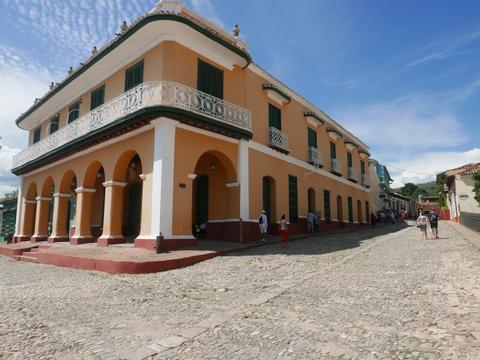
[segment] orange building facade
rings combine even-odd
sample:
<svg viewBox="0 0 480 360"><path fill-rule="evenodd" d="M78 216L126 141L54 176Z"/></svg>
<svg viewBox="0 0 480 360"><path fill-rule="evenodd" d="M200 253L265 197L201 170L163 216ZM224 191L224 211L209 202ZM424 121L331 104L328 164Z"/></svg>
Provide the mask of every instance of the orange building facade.
<svg viewBox="0 0 480 360"><path fill-rule="evenodd" d="M14 241L68 241L73 244L96 242L102 246L129 241L140 247L153 249L157 235L163 234L167 250L197 244L198 230L202 223L202 237L215 240L245 241L258 239L258 216L265 209L273 231L282 214L286 215L291 233L306 232L306 213L311 210L320 213L320 230L365 224L369 220L370 204L368 147L326 114L252 62L245 44L176 2L162 2L152 11L128 26L124 25L116 38L100 50L93 50L90 58L77 69L70 69L68 75L61 83L52 85L49 92L16 120L17 126L29 132L29 147L14 158L12 171L20 177L21 184Z"/></svg>

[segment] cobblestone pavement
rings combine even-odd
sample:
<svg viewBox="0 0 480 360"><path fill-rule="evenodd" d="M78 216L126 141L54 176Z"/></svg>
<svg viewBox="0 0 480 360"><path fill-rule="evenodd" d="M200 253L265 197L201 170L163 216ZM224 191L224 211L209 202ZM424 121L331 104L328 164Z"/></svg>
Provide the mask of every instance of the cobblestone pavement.
<svg viewBox="0 0 480 360"><path fill-rule="evenodd" d="M287 245L271 245L212 259L187 268L149 275L115 275L13 261L0 256L0 358L5 359L211 359L459 359L480 359L480 251L469 243L448 223L440 222L441 239L422 241L416 228L387 227L301 240Z"/></svg>

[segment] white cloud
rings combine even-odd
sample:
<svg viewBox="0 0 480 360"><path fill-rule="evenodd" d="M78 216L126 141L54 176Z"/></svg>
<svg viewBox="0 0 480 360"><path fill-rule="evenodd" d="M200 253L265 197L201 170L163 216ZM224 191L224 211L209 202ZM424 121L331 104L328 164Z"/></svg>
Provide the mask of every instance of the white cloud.
<svg viewBox="0 0 480 360"><path fill-rule="evenodd" d="M399 187L408 182L417 183L421 183L435 180L437 174L446 170L458 167L468 163L480 162L480 148L474 148L465 152L453 151L431 152L419 153L407 159L389 164L387 166L391 175L394 180L393 187ZM407 171L397 170L399 169L408 169Z"/></svg>
<svg viewBox="0 0 480 360"><path fill-rule="evenodd" d="M348 106L334 111L335 117L349 130L375 149L382 148L386 151L423 149L429 149L436 146L449 147L457 146L468 142L468 137L463 126L453 113L438 104L438 99L433 100L433 96L419 94L397 98L387 102L370 104L365 106Z"/></svg>
<svg viewBox="0 0 480 360"><path fill-rule="evenodd" d="M224 21L220 17L216 9L211 0L190 0L191 5L194 11L197 12L204 17L224 29L226 29Z"/></svg>

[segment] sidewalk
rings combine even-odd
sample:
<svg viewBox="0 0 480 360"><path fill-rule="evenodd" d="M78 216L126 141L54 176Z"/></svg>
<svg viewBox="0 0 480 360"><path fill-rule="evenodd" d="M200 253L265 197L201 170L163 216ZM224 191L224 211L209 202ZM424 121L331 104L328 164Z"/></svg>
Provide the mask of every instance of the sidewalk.
<svg viewBox="0 0 480 360"><path fill-rule="evenodd" d="M472 244L478 248L480 249L480 234L456 222L452 221L448 221L448 222L455 230Z"/></svg>

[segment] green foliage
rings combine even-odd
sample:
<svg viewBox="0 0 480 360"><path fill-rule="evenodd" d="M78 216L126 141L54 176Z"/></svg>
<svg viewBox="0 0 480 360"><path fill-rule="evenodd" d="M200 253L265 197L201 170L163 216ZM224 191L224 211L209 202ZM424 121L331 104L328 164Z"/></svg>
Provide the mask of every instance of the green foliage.
<svg viewBox="0 0 480 360"><path fill-rule="evenodd" d="M478 172L473 175L474 183L474 197L477 202L479 205L480 207L480 172Z"/></svg>

